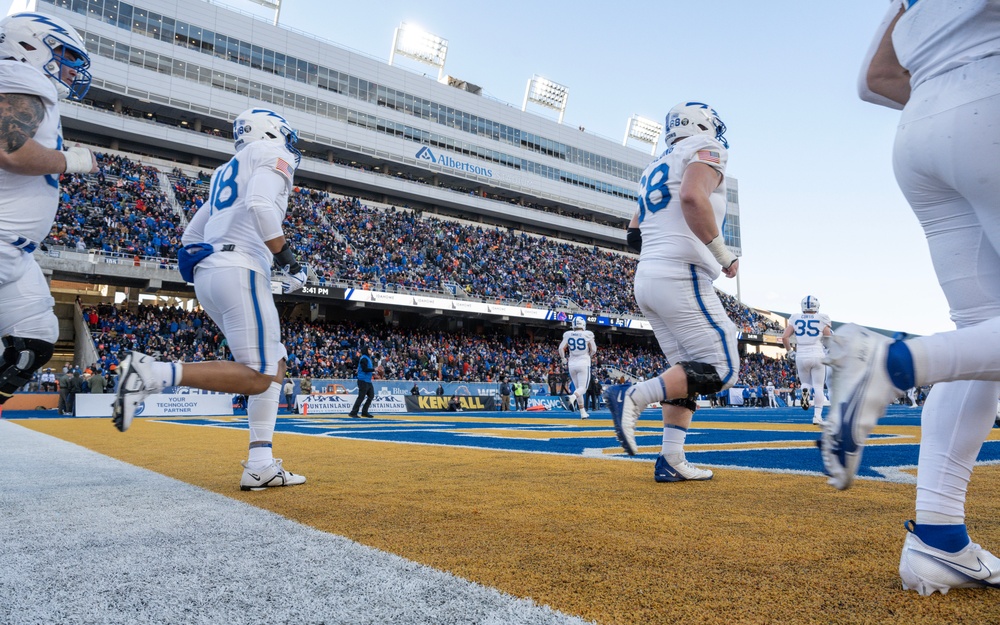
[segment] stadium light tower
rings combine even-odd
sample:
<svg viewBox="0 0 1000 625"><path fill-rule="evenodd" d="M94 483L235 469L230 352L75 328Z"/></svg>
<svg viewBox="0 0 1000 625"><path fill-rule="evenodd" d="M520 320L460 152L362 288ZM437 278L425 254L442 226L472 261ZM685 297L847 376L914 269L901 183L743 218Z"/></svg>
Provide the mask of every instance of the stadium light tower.
<svg viewBox="0 0 1000 625"><path fill-rule="evenodd" d="M629 139L631 138L644 143L648 143L652 145L651 154L655 155L659 140L663 131L663 125L647 118L634 114L628 121L622 146L627 145Z"/></svg>
<svg viewBox="0 0 1000 625"><path fill-rule="evenodd" d="M275 11L273 24L277 27L279 20L281 5L281 0L249 0L252 2Z"/></svg>
<svg viewBox="0 0 1000 625"><path fill-rule="evenodd" d="M404 22L395 30L392 49L389 59L389 65L392 65L396 54L404 56L425 64L433 66L438 68L438 80L440 81L444 74L444 68L448 47L448 40L426 32L421 28Z"/></svg>
<svg viewBox="0 0 1000 625"><path fill-rule="evenodd" d="M568 98L568 88L538 75L534 75L528 82L522 106L524 112L529 101L551 109L559 111L558 123L562 124Z"/></svg>

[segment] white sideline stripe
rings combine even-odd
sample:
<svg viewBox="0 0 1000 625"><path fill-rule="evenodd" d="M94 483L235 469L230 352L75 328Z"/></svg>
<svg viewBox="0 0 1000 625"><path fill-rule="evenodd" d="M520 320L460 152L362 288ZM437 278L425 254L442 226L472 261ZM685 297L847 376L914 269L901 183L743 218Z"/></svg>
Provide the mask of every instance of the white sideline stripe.
<svg viewBox="0 0 1000 625"><path fill-rule="evenodd" d="M108 457L0 419L0 455L8 469L0 495L0 624L17 625L48 623L80 623L125 624L309 623L578 624L584 621L338 536L320 531L241 502ZM234 460L234 489L240 474L239 464ZM308 484L300 487L302 497L309 497Z"/></svg>

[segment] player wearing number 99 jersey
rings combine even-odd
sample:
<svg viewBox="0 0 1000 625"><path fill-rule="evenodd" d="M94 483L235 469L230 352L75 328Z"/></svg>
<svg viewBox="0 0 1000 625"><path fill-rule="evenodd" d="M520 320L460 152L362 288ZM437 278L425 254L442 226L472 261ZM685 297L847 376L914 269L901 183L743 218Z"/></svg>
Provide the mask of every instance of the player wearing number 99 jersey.
<svg viewBox="0 0 1000 625"><path fill-rule="evenodd" d="M606 394L621 444L630 455L636 454L635 423L646 405L663 402L664 439L653 477L658 481L710 480L712 472L691 466L686 460L683 447L699 395L710 395L734 385L739 371L736 327L729 318L712 284L722 270L727 277L735 277L739 261L725 245L721 233L726 211L725 171L728 145L724 138L725 126L711 106L696 102L684 102L672 108L666 119L666 151L645 170L639 182L639 208L631 223L628 241L641 252L634 285L634 296L672 367L662 374L629 388L611 387Z"/></svg>
<svg viewBox="0 0 1000 625"><path fill-rule="evenodd" d="M828 315L819 313L819 301L814 295L804 297L801 303L802 312L790 315L782 339L786 350L791 349L791 338L794 334L796 344L795 359L798 378L802 388L803 409L808 409L811 396L814 408L813 424L822 425L822 409L825 403L824 389L826 378L826 366L822 361L825 355L822 337L831 335L831 322Z"/></svg>
<svg viewBox="0 0 1000 625"><path fill-rule="evenodd" d="M573 329L565 332L558 349L564 365L566 365L574 387L573 393L570 397L572 402L579 406L581 419L588 419L589 415L585 408L585 394L590 384L592 362L591 357L596 354L597 350L593 332L586 330L586 321L581 317L576 317L573 322Z"/></svg>

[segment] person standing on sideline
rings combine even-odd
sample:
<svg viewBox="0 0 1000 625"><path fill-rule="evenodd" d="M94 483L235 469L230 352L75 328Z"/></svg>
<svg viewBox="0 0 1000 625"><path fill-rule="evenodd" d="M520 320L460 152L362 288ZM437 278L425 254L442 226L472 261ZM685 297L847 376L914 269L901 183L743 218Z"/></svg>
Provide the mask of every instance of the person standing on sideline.
<svg viewBox="0 0 1000 625"><path fill-rule="evenodd" d="M440 382L435 392L437 397L443 397L445 393L443 386Z"/></svg>
<svg viewBox="0 0 1000 625"><path fill-rule="evenodd" d="M830 484L839 489L849 488L859 468L863 446L888 405L910 388L935 384L923 406L914 521L907 521L899 568L903 587L925 595L967 587L1000 587L1000 559L969 539L965 523L965 499L976 459L995 422L1000 381L1000 216L1000 5L997 0L893 0L871 44L858 81L862 99L902 110L892 155L896 181L922 226L939 282L949 304L957 330L911 339L892 339L850 324L828 339L828 362L832 365L830 414L820 445Z"/></svg>
<svg viewBox="0 0 1000 625"><path fill-rule="evenodd" d="M807 411L811 400L814 407L813 425L823 425L822 409L826 404L824 390L826 379L825 351L821 339L831 335L831 322L828 315L819 313L820 301L814 296L808 295L801 300L801 313L794 313L789 318L782 337L782 342L787 352L787 357L794 359L798 378L802 386L802 408ZM791 338L794 334L796 351L792 351Z"/></svg>
<svg viewBox="0 0 1000 625"><path fill-rule="evenodd" d="M241 491L303 484L307 478L284 469L281 460L273 457L272 446L282 383L285 377L287 352L281 341L280 319L271 294L271 264L275 264L284 294L300 290L307 280L307 268L296 261L282 230L294 173L301 156L294 146L298 135L284 118L268 108L251 108L238 115L233 124L235 155L212 173L208 201L197 211L184 232L177 262L183 279L194 283L197 300L223 333L234 361L160 362L147 355L134 351L122 361L113 415L114 424L122 433L130 427L138 404L147 396L167 386L184 386L248 396L249 451L240 482Z"/></svg>
<svg viewBox="0 0 1000 625"><path fill-rule="evenodd" d="M106 381L102 373L101 369L94 369L93 373L89 381L90 393L95 394L103 394L105 391Z"/></svg>
<svg viewBox="0 0 1000 625"><path fill-rule="evenodd" d="M659 376L631 386L611 386L605 394L619 441L630 456L638 453L635 428L639 416L650 403L661 403L664 423L661 450L654 467L654 479L659 482L712 479L713 471L700 469L687 462L683 446L697 406L694 398L730 387L737 381L740 366L737 348L737 329L727 314L712 284L721 272L731 279L737 275L739 261L725 244L721 230L726 215L727 189L725 178L728 144L724 137L726 128L714 109L703 103L685 102L673 107L666 117L666 151L644 170L639 183L639 208L628 227L627 241L640 255L634 283L634 296L644 316L649 320L660 347L671 367Z"/></svg>
<svg viewBox="0 0 1000 625"><path fill-rule="evenodd" d="M768 400L768 407L773 408L778 407L777 403L776 394L776 388L773 381L768 381L766 388L766 392Z"/></svg>
<svg viewBox="0 0 1000 625"><path fill-rule="evenodd" d="M294 387L294 383L291 378L286 378L282 388L282 392L285 398L286 408L289 414L297 412L295 404Z"/></svg>
<svg viewBox="0 0 1000 625"><path fill-rule="evenodd" d="M599 407L599 398L602 392L602 386L596 376L592 375L590 381L586 394L590 410L597 410Z"/></svg>
<svg viewBox="0 0 1000 625"><path fill-rule="evenodd" d="M501 401L500 411L510 411L511 388L506 377L502 377L499 390Z"/></svg>
<svg viewBox="0 0 1000 625"><path fill-rule="evenodd" d="M35 375L52 357L60 326L53 311L54 302L47 282L32 253L52 228L59 202L59 175L97 172L97 161L89 149L76 146L63 151L59 104L62 99L82 100L91 85L90 59L78 31L59 19L38 13L17 13L0 20L0 204L0 335L4 347L0 368L0 406Z"/></svg>
<svg viewBox="0 0 1000 625"><path fill-rule="evenodd" d="M589 415L586 409L586 394L590 384L592 357L596 354L597 350L593 332L586 329L586 320L582 317L578 316L573 319L571 330L564 332L563 337L558 349L563 365L567 368L574 387L573 393L569 395L570 404L579 408L581 419L588 419Z"/></svg>
<svg viewBox="0 0 1000 625"><path fill-rule="evenodd" d="M59 378L58 389L59 398L58 405L58 412L60 415L69 414L72 412L70 402L70 389L72 382L72 375L69 373L65 373Z"/></svg>
<svg viewBox="0 0 1000 625"><path fill-rule="evenodd" d="M357 372L358 395L356 400L349 415L352 418L359 418L359 407L361 412L360 417L373 418L369 411L370 405L374 398L374 387L372 382L373 372L375 371L374 360L378 358L378 354L372 355L367 345L362 347L358 363Z"/></svg>
<svg viewBox="0 0 1000 625"><path fill-rule="evenodd" d="M521 382L515 379L515 380L512 384L512 390L514 398L515 404L514 411L519 411L521 408L521 397L522 393Z"/></svg>

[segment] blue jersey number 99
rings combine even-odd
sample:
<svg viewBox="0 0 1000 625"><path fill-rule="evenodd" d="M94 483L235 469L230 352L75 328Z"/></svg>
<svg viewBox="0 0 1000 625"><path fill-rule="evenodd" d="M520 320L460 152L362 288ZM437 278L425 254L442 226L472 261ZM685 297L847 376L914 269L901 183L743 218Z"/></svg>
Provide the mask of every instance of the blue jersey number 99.
<svg viewBox="0 0 1000 625"><path fill-rule="evenodd" d="M587 351L587 343L586 339L582 338L568 338L568 346L570 351Z"/></svg>

